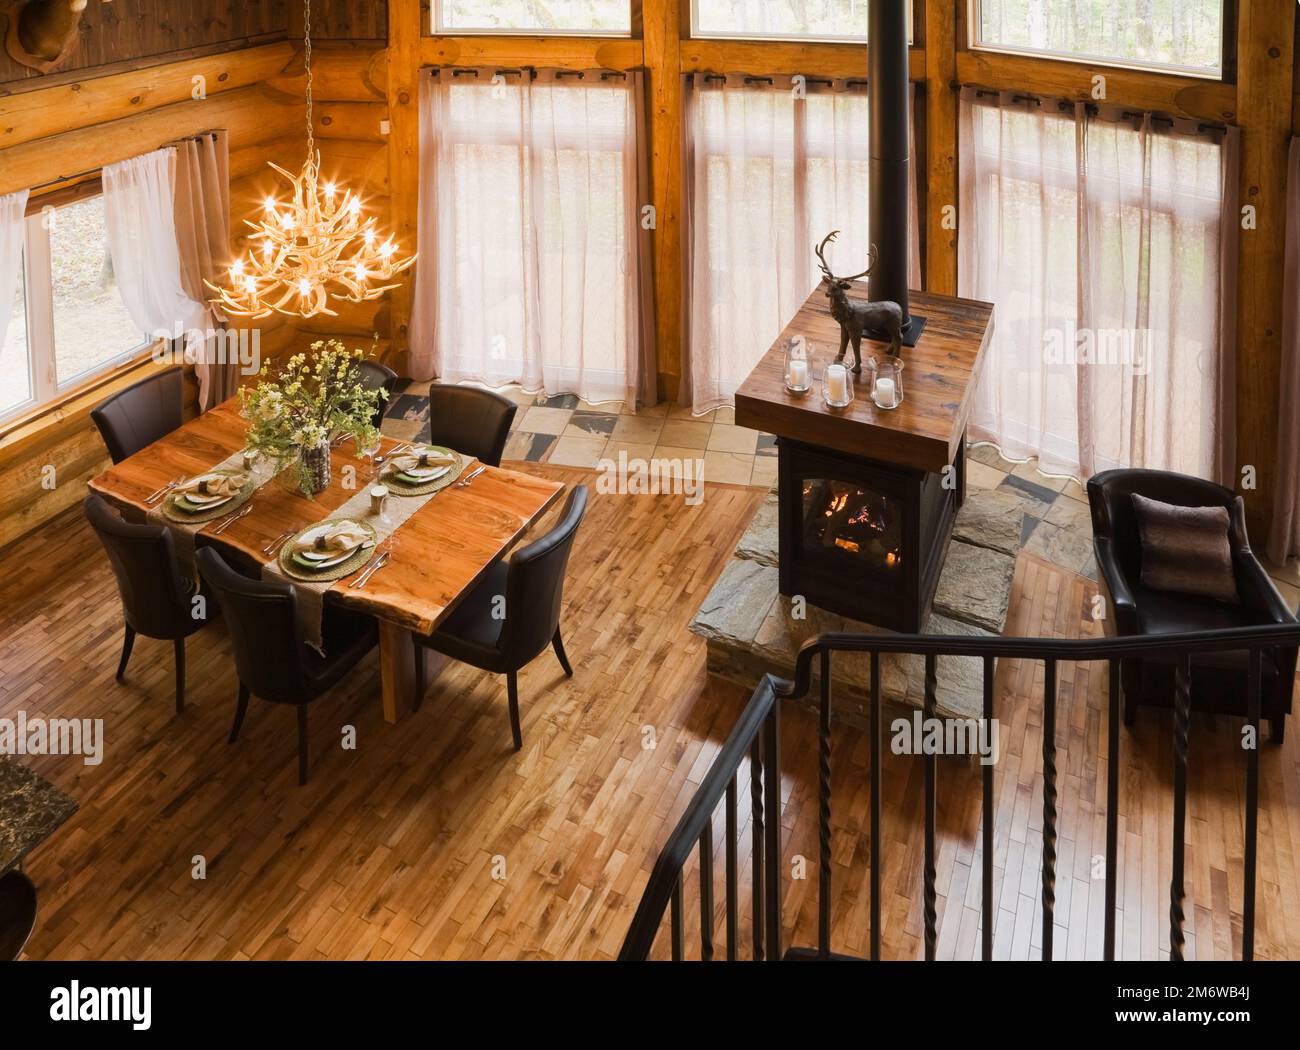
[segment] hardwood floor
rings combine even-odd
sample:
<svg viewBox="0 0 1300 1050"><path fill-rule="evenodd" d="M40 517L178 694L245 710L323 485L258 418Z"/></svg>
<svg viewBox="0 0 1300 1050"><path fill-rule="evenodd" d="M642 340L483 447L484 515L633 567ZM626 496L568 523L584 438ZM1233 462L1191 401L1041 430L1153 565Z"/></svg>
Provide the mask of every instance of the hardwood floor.
<svg viewBox="0 0 1300 1050"><path fill-rule="evenodd" d="M105 757L98 767L63 757L21 758L75 797L82 808L26 865L41 894L41 919L27 950L30 958L360 958L423 959L608 958L615 956L654 858L745 703L741 691L705 682L703 644L685 629L760 499L761 490L711 486L699 508L673 498L595 495L571 560L563 624L576 676L567 681L548 652L520 676L524 749L512 752L503 679L454 665L437 680L421 710L393 726L383 723L374 655L312 710L312 781L297 788L293 713L255 701L237 745L225 744L237 692L229 645L220 622L189 641L189 708L173 714L171 645L139 638L125 684L113 681L122 624L115 587L102 551L76 510L0 554L0 716L104 718ZM1057 957L1100 957L1102 881L1091 878L1092 860L1104 847L1104 668L1062 667L1058 721L1061 817ZM1188 861L1188 956L1224 958L1240 951L1243 769L1236 719L1193 718ZM1003 753L997 772L997 957L1037 955L1041 669L1007 662L998 671ZM1169 714L1145 709L1123 738L1119 947L1124 957L1160 958L1166 949L1171 816ZM1258 955L1300 959L1300 757L1294 727L1283 749L1265 743L1262 753ZM962 763L943 762L940 774L940 955L968 959L979 954L979 773ZM840 727L834 746L835 949L863 954L869 939L867 882L869 757L863 734ZM921 769L911 759L885 755L884 947L889 958L916 958L921 952ZM794 708L784 715L787 855L808 857L807 878L785 883L787 940L814 943L816 874L815 719ZM1008 633L1076 634L1088 628L1092 583L1022 554ZM591 472L528 464L525 469L550 478L591 481ZM742 801L741 862L748 853L747 805ZM356 749L341 746L348 726L356 728ZM699 930L690 891L687 930Z"/></svg>

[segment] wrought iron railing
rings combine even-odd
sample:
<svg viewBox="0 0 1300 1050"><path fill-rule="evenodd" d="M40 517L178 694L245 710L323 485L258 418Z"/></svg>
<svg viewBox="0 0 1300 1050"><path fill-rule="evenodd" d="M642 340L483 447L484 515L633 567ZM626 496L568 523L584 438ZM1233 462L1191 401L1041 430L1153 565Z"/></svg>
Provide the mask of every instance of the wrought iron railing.
<svg viewBox="0 0 1300 1050"><path fill-rule="evenodd" d="M1109 663L1108 762L1106 820L1104 959L1115 958L1120 725L1120 670L1122 661L1160 656L1174 661L1174 797L1169 956L1177 962L1184 953L1184 875L1188 752L1193 654L1231 651L1248 653L1247 721L1255 732L1247 754L1242 949L1246 961L1254 956L1259 778L1259 738L1263 652L1300 646L1300 623L1173 635L1070 640L1019 638L825 634L806 643L798 655L793 682L766 675L755 691L656 861L620 953L621 960L647 960L668 911L672 959L681 960L684 949L684 870L698 846L701 957L710 961L716 955L712 824L719 805L725 806L725 958L740 958L737 819L739 770L747 756L750 762L752 943L748 957L775 961L789 956L782 950L780 706L809 697L814 660L819 662L818 792L819 814L818 945L789 955L831 957L831 771L832 653L870 653L869 727L871 763L870 959L881 958L880 842L882 725L879 655L919 655L925 658L923 715L935 717L938 657L974 657L983 661L983 720L995 720L994 661L1003 658L1044 663L1041 933L1042 959L1052 960L1057 855L1056 672L1060 662ZM937 757L930 753L918 759L924 763L924 951L927 961L935 958L937 943L936 840ZM986 763L982 770L982 959L993 955L994 768Z"/></svg>

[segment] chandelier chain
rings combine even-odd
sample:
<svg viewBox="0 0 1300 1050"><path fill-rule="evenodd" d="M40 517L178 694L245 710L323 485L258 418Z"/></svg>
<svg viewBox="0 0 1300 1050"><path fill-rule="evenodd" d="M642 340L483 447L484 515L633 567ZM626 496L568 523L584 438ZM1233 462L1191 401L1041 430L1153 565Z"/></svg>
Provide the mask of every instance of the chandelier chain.
<svg viewBox="0 0 1300 1050"><path fill-rule="evenodd" d="M308 157L314 157L314 119L313 114L314 102L312 56L312 41L311 0L304 0L304 57L306 77L306 104Z"/></svg>

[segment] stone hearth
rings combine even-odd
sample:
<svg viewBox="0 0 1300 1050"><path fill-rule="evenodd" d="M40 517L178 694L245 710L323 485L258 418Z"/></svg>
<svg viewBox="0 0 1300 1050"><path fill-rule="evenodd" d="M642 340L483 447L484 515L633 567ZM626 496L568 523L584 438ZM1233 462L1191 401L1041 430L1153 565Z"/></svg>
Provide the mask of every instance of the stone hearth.
<svg viewBox="0 0 1300 1050"><path fill-rule="evenodd" d="M801 643L825 631L881 632L881 628L842 617L808 605L804 620L792 617L793 599L778 593L778 496L773 490L756 513L731 560L696 615L690 630L706 639L708 672L751 690L765 673L790 677ZM935 635L988 635L1001 633L1005 624L1025 516L1023 500L999 490L971 490L956 519L947 559L923 633ZM937 709L941 716L978 717L982 706L981 661L956 657L938 660ZM838 654L834 659L835 715L845 721L865 724L870 685L870 657L865 654ZM886 701L919 708L923 704L924 658L888 655L881 659L882 696Z"/></svg>

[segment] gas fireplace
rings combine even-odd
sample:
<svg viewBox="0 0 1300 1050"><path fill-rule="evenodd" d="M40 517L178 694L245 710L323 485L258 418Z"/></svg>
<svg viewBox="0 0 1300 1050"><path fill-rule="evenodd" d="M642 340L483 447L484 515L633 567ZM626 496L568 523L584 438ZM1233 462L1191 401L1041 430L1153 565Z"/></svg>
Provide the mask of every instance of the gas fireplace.
<svg viewBox="0 0 1300 1050"><path fill-rule="evenodd" d="M949 471L937 473L902 468L781 437L779 441L779 555L781 592L789 597L800 595L817 607L885 628L910 632L921 631L927 617L963 491L965 458L959 455Z"/></svg>

